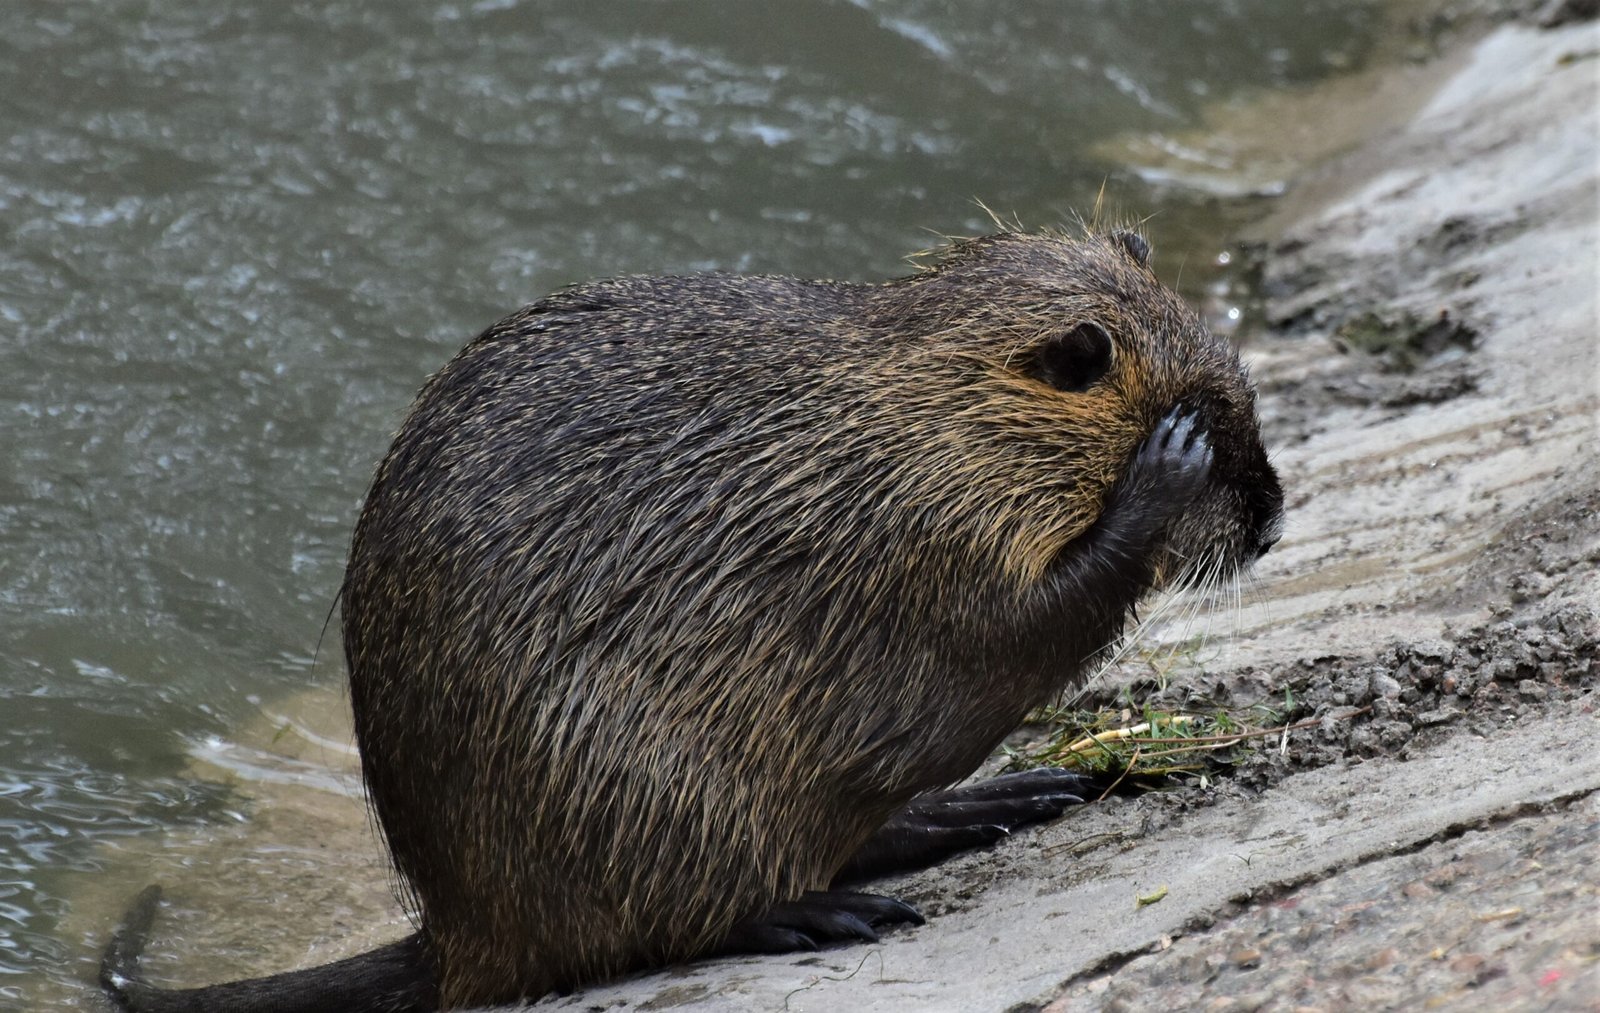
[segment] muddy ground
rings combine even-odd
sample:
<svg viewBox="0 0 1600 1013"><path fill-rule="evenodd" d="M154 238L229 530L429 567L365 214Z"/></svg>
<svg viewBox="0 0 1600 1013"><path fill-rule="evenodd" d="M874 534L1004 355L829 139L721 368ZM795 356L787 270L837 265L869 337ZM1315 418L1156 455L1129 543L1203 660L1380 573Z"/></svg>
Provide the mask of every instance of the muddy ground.
<svg viewBox="0 0 1600 1013"><path fill-rule="evenodd" d="M1245 250L1261 269L1270 333L1250 346L1266 431L1289 496L1286 537L1264 561L1246 605L1149 630L1143 652L1096 683L1089 695L1181 707L1285 700L1292 715L1322 719L1263 747L1229 776L1165 793L1089 806L993 850L884 885L928 914L926 928L888 933L879 945L682 967L548 1002L548 1008L592 1010L972 1010L1402 1008L1588 1009L1600 998L1600 580L1600 306L1599 24L1580 19L1545 29L1524 18L1463 49L1420 112L1302 178L1279 215ZM334 959L406 931L358 797L343 701L323 695L283 705L233 742L202 744L196 762L238 775L253 801L237 832L168 840L165 850L106 858L172 885L147 966L158 980L206 980ZM86 956L128 893L128 876L107 876L103 896L73 903ZM1135 899L1165 887L1164 900L1138 907ZM285 927L264 947L262 924Z"/></svg>

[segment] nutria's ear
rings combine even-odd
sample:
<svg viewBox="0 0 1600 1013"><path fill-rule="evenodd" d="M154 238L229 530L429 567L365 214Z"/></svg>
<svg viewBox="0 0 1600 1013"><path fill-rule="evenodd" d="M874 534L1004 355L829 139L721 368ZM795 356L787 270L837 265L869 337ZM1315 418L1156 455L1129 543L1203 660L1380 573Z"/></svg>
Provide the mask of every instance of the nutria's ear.
<svg viewBox="0 0 1600 1013"><path fill-rule="evenodd" d="M1059 333L1050 335L1038 347L1036 353L1035 372L1039 379L1064 392L1082 393L1106 375L1112 364L1113 351L1111 337L1103 327L1091 321L1078 321Z"/></svg>
<svg viewBox="0 0 1600 1013"><path fill-rule="evenodd" d="M1150 253L1150 246L1146 239L1137 233L1131 231L1119 230L1111 234L1111 238L1117 242L1140 267L1147 267Z"/></svg>

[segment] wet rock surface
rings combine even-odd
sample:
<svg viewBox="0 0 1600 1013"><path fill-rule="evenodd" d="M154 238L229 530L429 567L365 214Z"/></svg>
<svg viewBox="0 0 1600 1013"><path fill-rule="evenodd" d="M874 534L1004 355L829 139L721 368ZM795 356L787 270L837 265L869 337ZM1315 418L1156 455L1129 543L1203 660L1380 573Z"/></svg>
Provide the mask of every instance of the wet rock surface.
<svg viewBox="0 0 1600 1013"><path fill-rule="evenodd" d="M1576 800L1549 804L1394 857L1382 858L1276 895L1261 895L1225 915L1216 927L1175 940L1161 939L1156 952L1136 958L1117 970L1068 987L1045 1011L1179 1009L1214 1010L1396 1008L1552 1009L1581 1007L1584 996L1600 995L1600 940L1595 937L1593 912L1600 901L1600 880L1568 872L1588 865L1600 827L1600 799L1591 792Z"/></svg>

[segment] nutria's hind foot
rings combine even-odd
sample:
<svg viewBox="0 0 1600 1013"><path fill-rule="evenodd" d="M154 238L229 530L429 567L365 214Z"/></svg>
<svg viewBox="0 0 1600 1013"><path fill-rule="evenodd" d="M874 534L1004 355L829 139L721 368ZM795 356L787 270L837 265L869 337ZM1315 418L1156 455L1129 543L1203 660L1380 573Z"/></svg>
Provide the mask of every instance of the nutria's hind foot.
<svg viewBox="0 0 1600 1013"><path fill-rule="evenodd" d="M811 951L829 944L879 940L875 928L898 924L922 925L925 920L916 909L894 898L871 894L836 890L806 892L797 900L776 904L762 915L744 919L735 925L716 952L723 954L786 953L800 950Z"/></svg>
<svg viewBox="0 0 1600 1013"><path fill-rule="evenodd" d="M1041 768L997 776L974 784L923 795L901 810L858 850L835 877L834 886L925 868L962 851L994 843L1018 827L1054 819L1068 808L1101 793L1093 779L1058 768Z"/></svg>

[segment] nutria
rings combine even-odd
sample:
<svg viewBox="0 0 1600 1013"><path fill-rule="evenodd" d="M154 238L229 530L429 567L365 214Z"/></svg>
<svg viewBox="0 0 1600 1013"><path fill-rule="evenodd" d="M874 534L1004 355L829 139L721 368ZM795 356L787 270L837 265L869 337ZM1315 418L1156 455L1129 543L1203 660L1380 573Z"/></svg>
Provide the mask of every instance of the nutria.
<svg viewBox="0 0 1600 1013"><path fill-rule="evenodd" d="M369 796L419 925L413 937L338 965L184 993L149 989L131 968L154 901L108 951L104 981L130 1008L417 1009L506 1002L721 951L778 951L873 935L873 927L921 919L899 901L835 887L930 862L1078 801L1075 777L1048 769L944 791L972 773L1028 711L1074 683L1117 639L1146 592L1236 573L1276 540L1282 496L1259 437L1253 390L1239 361L1149 269L1146 241L1129 231L1082 237L1009 233L953 243L920 274L876 285L758 276L626 277L567 288L491 326L426 383L378 470L355 530L341 604L356 732Z"/></svg>

